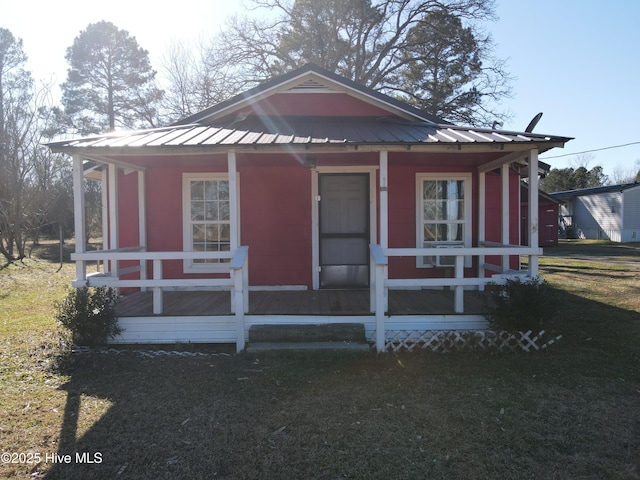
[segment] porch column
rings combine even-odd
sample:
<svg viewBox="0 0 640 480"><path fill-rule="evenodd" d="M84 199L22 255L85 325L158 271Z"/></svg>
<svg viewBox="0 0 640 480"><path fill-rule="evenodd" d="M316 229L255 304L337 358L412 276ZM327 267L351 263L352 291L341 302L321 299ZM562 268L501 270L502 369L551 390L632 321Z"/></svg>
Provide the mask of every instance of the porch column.
<svg viewBox="0 0 640 480"><path fill-rule="evenodd" d="M509 245L510 221L510 201L509 194L510 194L509 183L510 163L506 163L501 166L501 187L502 195L501 193L502 207L501 242L504 246ZM510 268L509 255L502 255L502 272L507 273Z"/></svg>
<svg viewBox="0 0 640 480"><path fill-rule="evenodd" d="M478 215L478 246L482 246L482 244L486 239L486 173L484 171L479 172L478 193L478 206L479 210ZM479 277L483 278L485 275L484 262L485 264L485 256L481 255L478 259L479 264L478 267ZM481 291L484 290L484 282L479 288Z"/></svg>
<svg viewBox="0 0 640 480"><path fill-rule="evenodd" d="M232 252L236 252L239 246L239 231L238 184L236 157L235 151L231 150L227 154L229 189L230 238L230 248ZM235 314L236 332L236 342L237 352L241 352L244 348L245 343L244 322L245 298L249 292L243 290L245 285L242 279L242 270L232 270L232 277L234 284L231 291L231 312Z"/></svg>
<svg viewBox="0 0 640 480"><path fill-rule="evenodd" d="M538 149L531 149L529 154L528 169L529 184L528 195L528 214L529 220L528 231L529 239L528 237L529 248L534 249L539 248L539 221L538 217L539 211L539 207L538 203L539 197L538 164ZM538 275L538 255L529 255L529 274L532 278Z"/></svg>
<svg viewBox="0 0 640 480"><path fill-rule="evenodd" d="M230 216L230 246L232 252L239 246L238 224L239 222L238 198L237 194L238 190L237 182L236 159L236 152L232 150L227 153L229 184Z"/></svg>
<svg viewBox="0 0 640 480"><path fill-rule="evenodd" d="M109 243L109 218L108 195L108 191L109 175L108 168L103 168L101 171L101 201L102 223L102 236L103 242L102 249L107 250L110 248ZM110 272L110 265L108 261L105 261L102 266L105 274Z"/></svg>
<svg viewBox="0 0 640 480"><path fill-rule="evenodd" d="M388 151L381 151L379 161L380 167L379 171L380 181L380 240L380 244L382 248L388 248Z"/></svg>
<svg viewBox="0 0 640 480"><path fill-rule="evenodd" d="M139 246L142 247L143 251L146 251L147 242L146 219L146 178L144 170L137 170L138 190L138 206L139 228ZM146 260L140 260L140 279L147 279L147 264ZM141 289L145 291L146 287Z"/></svg>
<svg viewBox="0 0 640 480"><path fill-rule="evenodd" d="M73 158L73 172L74 212L75 248L75 253L85 253L86 247L85 202L83 181L84 177L82 157L75 155ZM82 260L76 260L76 281L84 283L86 280L86 275L85 262Z"/></svg>
<svg viewBox="0 0 640 480"><path fill-rule="evenodd" d="M383 249L388 248L388 227L389 223L388 200L388 151L380 151L379 158L379 166L380 186L379 190L380 202L380 244ZM382 305L383 313L388 312L388 288L384 286L384 282L388 279L388 265L384 265L384 273L382 281L383 295L384 301ZM378 309L381 307L378 304Z"/></svg>
<svg viewBox="0 0 640 480"><path fill-rule="evenodd" d="M109 249L115 249L119 248L118 208L118 170L117 165L109 164L108 169L108 194L109 216ZM114 260L110 268L110 270L116 278L119 276L118 267L118 260Z"/></svg>

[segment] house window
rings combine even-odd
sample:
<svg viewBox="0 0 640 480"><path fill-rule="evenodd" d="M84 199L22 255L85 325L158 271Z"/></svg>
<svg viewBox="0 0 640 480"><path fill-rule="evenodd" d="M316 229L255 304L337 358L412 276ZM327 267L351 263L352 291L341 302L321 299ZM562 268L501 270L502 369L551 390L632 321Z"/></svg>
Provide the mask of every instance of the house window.
<svg viewBox="0 0 640 480"><path fill-rule="evenodd" d="M445 175L418 174L417 179L417 248L446 247L458 247L471 246L471 175L457 174ZM453 266L455 262L455 256L430 256L417 258L417 267L448 266Z"/></svg>
<svg viewBox="0 0 640 480"><path fill-rule="evenodd" d="M183 178L184 250L200 252L228 252L231 248L231 234L229 183L226 174L191 174ZM222 263L228 263L230 259L195 259L191 260L185 260L184 269L186 273L205 272L215 272L223 270Z"/></svg>

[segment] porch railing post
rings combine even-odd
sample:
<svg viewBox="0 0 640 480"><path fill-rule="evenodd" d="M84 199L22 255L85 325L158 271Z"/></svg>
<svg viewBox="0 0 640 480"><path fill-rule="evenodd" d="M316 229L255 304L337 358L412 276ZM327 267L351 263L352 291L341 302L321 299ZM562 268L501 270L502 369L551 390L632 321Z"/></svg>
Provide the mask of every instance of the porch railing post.
<svg viewBox="0 0 640 480"><path fill-rule="evenodd" d="M230 263L230 269L233 282L231 293L231 308L232 312L235 316L236 334L236 348L238 353L242 352L245 348L245 324L244 319L245 315L249 310L249 291L248 268L248 246L238 246L235 250Z"/></svg>
<svg viewBox="0 0 640 480"><path fill-rule="evenodd" d="M372 263L374 270L374 274L372 277L371 294L372 293L370 302L372 310L375 312L376 324L376 348L378 352L384 352L385 348L385 314L387 310L387 304L385 291L386 289L386 274L388 261L380 245L372 244L370 247Z"/></svg>
<svg viewBox="0 0 640 480"><path fill-rule="evenodd" d="M455 285L454 302L454 309L455 313L463 313L464 309L464 285ZM459 255L455 257L455 278L460 279L464 278L464 256L459 256Z"/></svg>
<svg viewBox="0 0 640 480"><path fill-rule="evenodd" d="M239 353L243 351L245 347L245 336L244 313L245 312L244 295L243 288L244 290L243 268L233 270L234 280L234 303L236 331L236 351Z"/></svg>
<svg viewBox="0 0 640 480"><path fill-rule="evenodd" d="M376 320L376 350L379 352L384 352L385 344L385 317L384 282L384 274L385 266L377 264L376 267L375 300L376 306L375 312Z"/></svg>
<svg viewBox="0 0 640 480"><path fill-rule="evenodd" d="M163 310L163 290L161 286L154 286L153 289L153 314L161 314ZM163 276L162 267L162 259L153 259L153 280L161 280Z"/></svg>

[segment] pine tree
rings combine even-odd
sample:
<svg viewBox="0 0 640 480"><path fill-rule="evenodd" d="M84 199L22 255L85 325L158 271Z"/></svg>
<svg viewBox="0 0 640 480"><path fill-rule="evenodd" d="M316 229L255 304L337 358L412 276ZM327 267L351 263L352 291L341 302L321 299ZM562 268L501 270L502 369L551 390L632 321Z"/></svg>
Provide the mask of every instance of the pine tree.
<svg viewBox="0 0 640 480"><path fill-rule="evenodd" d="M65 124L76 133L89 134L115 130L117 128L137 128L157 126L158 120L157 105L164 93L156 86L155 79L156 72L152 69L147 52L138 45L136 39L110 22L103 21L90 25L76 37L72 46L68 48L66 57L69 67L67 80L62 86Z"/></svg>

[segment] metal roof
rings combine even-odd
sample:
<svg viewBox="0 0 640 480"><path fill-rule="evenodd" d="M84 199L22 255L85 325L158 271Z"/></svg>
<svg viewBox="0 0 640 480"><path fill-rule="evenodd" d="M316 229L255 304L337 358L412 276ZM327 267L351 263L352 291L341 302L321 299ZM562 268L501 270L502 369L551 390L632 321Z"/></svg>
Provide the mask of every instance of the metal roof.
<svg viewBox="0 0 640 480"><path fill-rule="evenodd" d="M589 195L617 192L622 192L628 189L640 186L640 182L637 181L629 183L588 188L563 191L550 193L552 197L561 199L566 198Z"/></svg>
<svg viewBox="0 0 640 480"><path fill-rule="evenodd" d="M368 145L494 144L533 143L563 143L571 139L566 137L445 125L436 125L426 122L406 121L388 117L375 118L369 117L268 117L252 116L234 122L215 125L175 125L168 127L126 132L120 132L49 143L52 150L70 153L74 150L122 147L131 147L130 153L134 153L136 148L151 147L217 147L277 146Z"/></svg>

